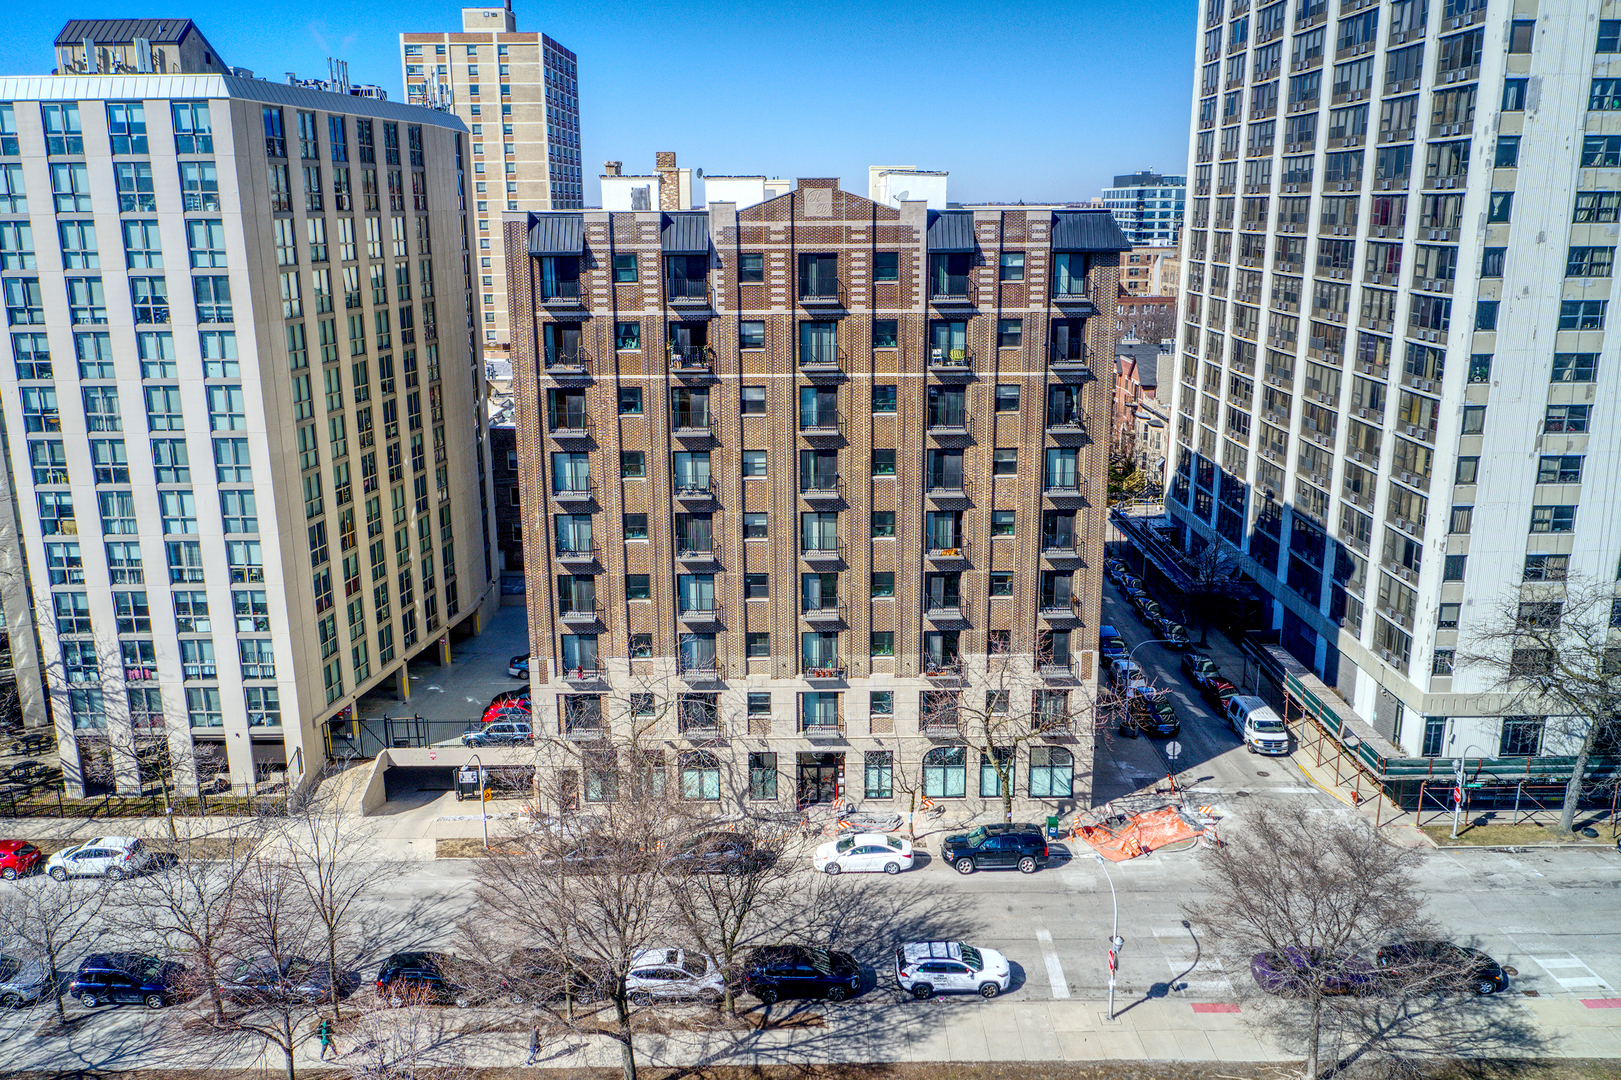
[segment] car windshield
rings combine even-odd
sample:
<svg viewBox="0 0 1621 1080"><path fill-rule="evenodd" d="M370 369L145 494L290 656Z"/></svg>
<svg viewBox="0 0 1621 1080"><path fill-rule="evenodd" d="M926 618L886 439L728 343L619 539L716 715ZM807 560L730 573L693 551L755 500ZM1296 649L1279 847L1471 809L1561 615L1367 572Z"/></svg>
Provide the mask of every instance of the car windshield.
<svg viewBox="0 0 1621 1080"><path fill-rule="evenodd" d="M812 949L806 951L805 958L816 971L825 976L833 975L831 959L826 950Z"/></svg>
<svg viewBox="0 0 1621 1080"><path fill-rule="evenodd" d="M1175 715L1174 708L1168 703L1161 701L1156 703L1155 709L1161 719L1168 721L1175 720Z"/></svg>
<svg viewBox="0 0 1621 1080"><path fill-rule="evenodd" d="M836 851L840 853L845 853L853 849L855 842L853 837L845 837L837 842L835 846Z"/></svg>
<svg viewBox="0 0 1621 1080"><path fill-rule="evenodd" d="M979 846L983 841L987 834L984 827L976 827L967 834L967 841L972 846Z"/></svg>
<svg viewBox="0 0 1621 1080"><path fill-rule="evenodd" d="M977 971L982 970L984 965L982 956L978 950L965 944L960 944L961 958L971 969Z"/></svg>
<svg viewBox="0 0 1621 1080"><path fill-rule="evenodd" d="M891 849L898 851L903 850L903 842L898 838L890 836L885 838L888 845Z"/></svg>
<svg viewBox="0 0 1621 1080"><path fill-rule="evenodd" d="M702 977L708 970L707 960L701 956L684 954L681 964L682 969L691 976Z"/></svg>
<svg viewBox="0 0 1621 1080"><path fill-rule="evenodd" d="M1286 726L1279 720L1258 719L1252 722L1255 729L1259 732L1265 732L1272 733L1283 732L1287 730Z"/></svg>
<svg viewBox="0 0 1621 1080"><path fill-rule="evenodd" d="M22 967L22 962L16 958L5 956L0 956L0 981L8 981L15 977Z"/></svg>

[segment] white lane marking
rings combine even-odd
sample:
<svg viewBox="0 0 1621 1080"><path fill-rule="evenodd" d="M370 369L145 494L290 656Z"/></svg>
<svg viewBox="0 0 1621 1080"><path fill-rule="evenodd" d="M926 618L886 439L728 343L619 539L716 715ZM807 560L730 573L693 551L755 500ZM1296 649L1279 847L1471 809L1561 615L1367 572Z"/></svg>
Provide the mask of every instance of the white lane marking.
<svg viewBox="0 0 1621 1080"><path fill-rule="evenodd" d="M1573 954L1568 954L1563 957L1531 957L1532 961L1544 969L1551 978L1565 990L1608 989L1608 985L1587 965ZM1585 974L1562 975L1558 971L1576 969Z"/></svg>
<svg viewBox="0 0 1621 1080"><path fill-rule="evenodd" d="M1041 929L1035 934L1041 949L1051 988L1052 996L1056 999L1067 999L1070 995L1062 968L1054 947L1053 939L1049 930Z"/></svg>

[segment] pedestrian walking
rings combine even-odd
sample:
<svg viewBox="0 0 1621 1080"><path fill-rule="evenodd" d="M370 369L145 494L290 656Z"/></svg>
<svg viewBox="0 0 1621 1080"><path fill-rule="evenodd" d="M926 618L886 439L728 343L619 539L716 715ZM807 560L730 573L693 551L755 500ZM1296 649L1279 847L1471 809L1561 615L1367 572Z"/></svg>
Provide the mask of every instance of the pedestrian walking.
<svg viewBox="0 0 1621 1080"><path fill-rule="evenodd" d="M538 1023L532 1027L529 1045L529 1053L525 1065L533 1065L541 1053L541 1035Z"/></svg>
<svg viewBox="0 0 1621 1080"><path fill-rule="evenodd" d="M323 1018L318 1025L317 1032L320 1042L320 1059L326 1061L329 1051L334 1059L338 1058L333 1038L334 1027L331 1018Z"/></svg>

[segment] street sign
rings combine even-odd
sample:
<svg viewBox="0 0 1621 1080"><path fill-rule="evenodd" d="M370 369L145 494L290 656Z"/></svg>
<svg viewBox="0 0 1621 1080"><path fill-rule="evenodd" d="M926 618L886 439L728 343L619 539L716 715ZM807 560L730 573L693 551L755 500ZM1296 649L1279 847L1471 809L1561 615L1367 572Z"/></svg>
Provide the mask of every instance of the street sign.
<svg viewBox="0 0 1621 1080"><path fill-rule="evenodd" d="M1182 744L1178 741L1172 740L1165 745L1165 752L1167 757L1173 760L1181 756L1182 748Z"/></svg>

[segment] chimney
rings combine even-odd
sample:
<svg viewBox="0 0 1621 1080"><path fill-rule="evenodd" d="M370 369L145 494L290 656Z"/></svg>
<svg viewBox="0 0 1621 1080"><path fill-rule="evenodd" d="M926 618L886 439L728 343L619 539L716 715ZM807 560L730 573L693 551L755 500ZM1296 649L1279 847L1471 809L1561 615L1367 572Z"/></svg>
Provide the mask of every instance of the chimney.
<svg viewBox="0 0 1621 1080"><path fill-rule="evenodd" d="M611 177L617 177L621 175L622 163L618 161L606 161L604 164L605 175Z"/></svg>
<svg viewBox="0 0 1621 1080"><path fill-rule="evenodd" d="M667 151L656 152L655 172L659 178L659 210L664 211L680 210L680 194L676 163L676 153Z"/></svg>

